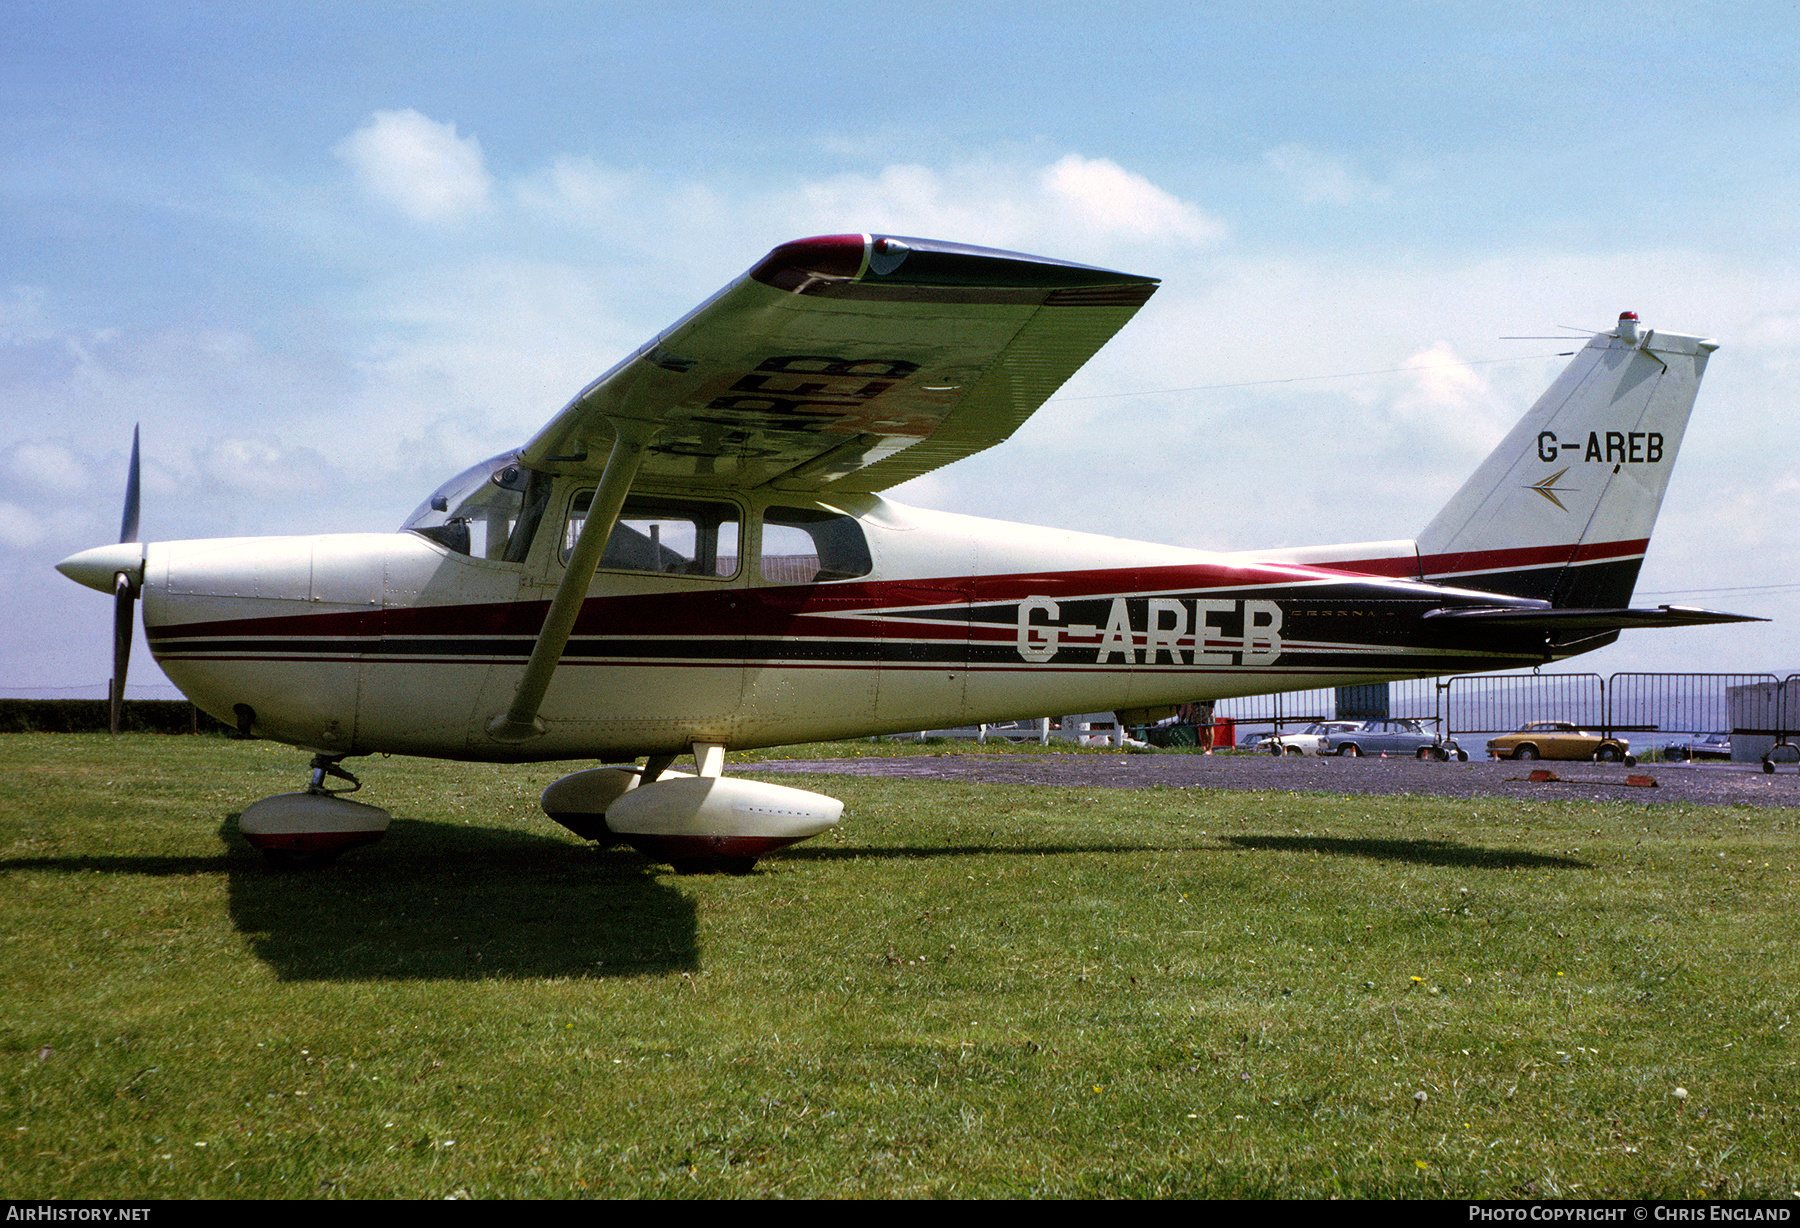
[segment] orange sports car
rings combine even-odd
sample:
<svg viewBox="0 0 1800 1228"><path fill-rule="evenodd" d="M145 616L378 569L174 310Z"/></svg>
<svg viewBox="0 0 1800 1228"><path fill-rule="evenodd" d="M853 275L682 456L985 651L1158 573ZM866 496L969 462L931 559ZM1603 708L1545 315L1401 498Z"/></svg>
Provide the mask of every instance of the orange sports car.
<svg viewBox="0 0 1800 1228"><path fill-rule="evenodd" d="M1525 724L1519 731L1492 739L1487 744L1490 757L1497 759L1531 760L1544 759L1636 763L1626 740L1584 731L1572 723L1560 721L1536 721Z"/></svg>

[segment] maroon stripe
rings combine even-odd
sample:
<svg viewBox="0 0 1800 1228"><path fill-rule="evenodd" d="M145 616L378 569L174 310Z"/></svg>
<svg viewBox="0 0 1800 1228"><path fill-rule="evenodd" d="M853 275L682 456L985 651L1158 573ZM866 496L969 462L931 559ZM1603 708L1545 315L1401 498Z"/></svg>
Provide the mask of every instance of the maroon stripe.
<svg viewBox="0 0 1800 1228"><path fill-rule="evenodd" d="M1429 576L1620 559L1641 555L1647 550L1649 538L1632 540L1568 545L1519 547L1498 550L1470 551L1414 557L1409 555L1308 565L1317 569L1399 578L1412 578L1421 573Z"/></svg>
<svg viewBox="0 0 1800 1228"><path fill-rule="evenodd" d="M889 581L856 581L802 588L720 588L689 592L590 598L585 604L574 635L708 636L727 626L734 635L757 637L880 635L887 621L903 622L921 637L944 638L943 634L906 619L906 608L1004 603L1036 595L1063 602L1130 593L1187 592L1413 576L1417 562L1406 557L1338 562L1328 565L1272 564L1191 564ZM151 628L148 636L157 644L220 636L395 637L441 635L536 637L548 607L548 601L487 603L209 621ZM1648 539L1579 546L1531 547L1428 556L1422 561L1428 576L1623 558L1644 553Z"/></svg>

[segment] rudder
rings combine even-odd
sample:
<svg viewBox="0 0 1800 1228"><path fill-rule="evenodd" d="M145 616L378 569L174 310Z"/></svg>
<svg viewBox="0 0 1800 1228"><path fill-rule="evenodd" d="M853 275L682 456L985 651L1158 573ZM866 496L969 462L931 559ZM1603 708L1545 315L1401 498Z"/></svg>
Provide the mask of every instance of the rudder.
<svg viewBox="0 0 1800 1228"><path fill-rule="evenodd" d="M1627 607L1707 362L1717 342L1640 328L1633 313L1624 314L1616 331L1595 335L1416 540L1422 578L1472 589L1547 600L1559 608Z"/></svg>

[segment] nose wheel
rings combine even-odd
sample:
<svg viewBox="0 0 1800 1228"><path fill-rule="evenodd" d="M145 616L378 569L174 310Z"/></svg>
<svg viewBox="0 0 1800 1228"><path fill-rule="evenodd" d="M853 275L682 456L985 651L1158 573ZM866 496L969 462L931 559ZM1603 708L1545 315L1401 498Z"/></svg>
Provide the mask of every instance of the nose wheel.
<svg viewBox="0 0 1800 1228"><path fill-rule="evenodd" d="M273 865L284 869L325 865L347 850L377 841L385 834L391 819L387 811L338 796L361 789L360 781L340 765L343 755L318 754L312 759L310 781L305 791L265 798L247 807L239 817L239 833ZM333 781L347 782L335 788Z"/></svg>

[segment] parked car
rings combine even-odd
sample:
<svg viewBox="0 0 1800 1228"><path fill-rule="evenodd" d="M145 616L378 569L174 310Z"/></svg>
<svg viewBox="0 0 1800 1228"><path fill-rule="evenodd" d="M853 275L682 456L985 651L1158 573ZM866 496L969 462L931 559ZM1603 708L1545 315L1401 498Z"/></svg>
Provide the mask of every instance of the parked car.
<svg viewBox="0 0 1800 1228"><path fill-rule="evenodd" d="M1584 731L1572 723L1560 721L1534 721L1523 725L1519 731L1491 739L1487 744L1490 757L1497 759L1532 760L1543 759L1636 763L1636 758L1630 754L1627 740Z"/></svg>
<svg viewBox="0 0 1800 1228"><path fill-rule="evenodd" d="M1453 757L1466 760L1467 756L1453 740L1441 740L1436 734L1425 729L1419 720L1387 718L1359 722L1347 729L1330 733L1321 744L1319 753L1350 757L1387 755L1446 760Z"/></svg>
<svg viewBox="0 0 1800 1228"><path fill-rule="evenodd" d="M1685 741L1669 743L1663 749L1664 758L1671 761L1694 760L1730 760L1732 756L1731 736L1727 733L1719 732L1699 735Z"/></svg>
<svg viewBox="0 0 1800 1228"><path fill-rule="evenodd" d="M1266 739L1261 748L1274 755L1289 755L1320 754L1323 741L1330 733L1347 731L1358 727L1359 722L1344 721L1310 723L1300 733L1275 736Z"/></svg>

